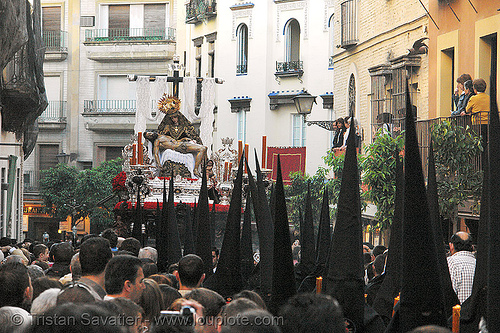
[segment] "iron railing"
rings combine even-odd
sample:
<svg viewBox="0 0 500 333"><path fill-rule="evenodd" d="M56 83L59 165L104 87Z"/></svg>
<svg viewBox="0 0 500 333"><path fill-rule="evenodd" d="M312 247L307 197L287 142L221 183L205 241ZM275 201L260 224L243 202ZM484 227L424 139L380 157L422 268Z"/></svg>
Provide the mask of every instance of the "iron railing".
<svg viewBox="0 0 500 333"><path fill-rule="evenodd" d="M333 68L334 64L333 56L331 56L330 55L329 60L328 68Z"/></svg>
<svg viewBox="0 0 500 333"><path fill-rule="evenodd" d="M191 0L186 5L186 23L197 23L201 21L206 20L212 17L216 16L216 0Z"/></svg>
<svg viewBox="0 0 500 333"><path fill-rule="evenodd" d="M242 65L237 65L237 74L247 74L247 65L245 64L240 64Z"/></svg>
<svg viewBox="0 0 500 333"><path fill-rule="evenodd" d="M84 113L122 113L124 112L135 113L136 109L136 100L84 100Z"/></svg>
<svg viewBox="0 0 500 333"><path fill-rule="evenodd" d="M67 102L65 101L49 101L47 107L42 114L38 118L39 123L50 122L60 122L58 123L66 122Z"/></svg>
<svg viewBox="0 0 500 333"><path fill-rule="evenodd" d="M290 61L286 62L276 62L276 72L281 73L298 72L302 72L303 70L303 61Z"/></svg>
<svg viewBox="0 0 500 333"><path fill-rule="evenodd" d="M357 44L358 41L357 36L357 0L348 0L341 3L341 48L347 48Z"/></svg>
<svg viewBox="0 0 500 333"><path fill-rule="evenodd" d="M42 31L42 39L45 45L47 51L64 52L68 52L68 33L65 31Z"/></svg>
<svg viewBox="0 0 500 333"><path fill-rule="evenodd" d="M176 38L176 29L168 27L170 28L134 28L112 29L87 29L85 32L85 42L97 42L120 41L164 41L175 42Z"/></svg>

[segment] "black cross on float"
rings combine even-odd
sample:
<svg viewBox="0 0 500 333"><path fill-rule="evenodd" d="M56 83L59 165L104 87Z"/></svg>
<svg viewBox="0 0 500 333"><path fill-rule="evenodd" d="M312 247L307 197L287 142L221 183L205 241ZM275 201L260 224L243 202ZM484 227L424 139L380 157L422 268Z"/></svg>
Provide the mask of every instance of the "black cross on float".
<svg viewBox="0 0 500 333"><path fill-rule="evenodd" d="M178 98L179 96L179 84L183 81L184 77L179 75L180 70L179 70L181 67L179 63L179 59L174 57L173 64L174 62L173 71L173 76L168 76L167 78L167 82L172 82L173 84L173 95ZM132 75L128 75L128 80L131 81L136 81L138 76L134 74L130 74ZM223 84L224 80L219 78L215 78L215 82L218 84ZM154 75L149 77L149 81L153 81L157 78ZM201 82L203 81L203 77L197 77L197 82Z"/></svg>

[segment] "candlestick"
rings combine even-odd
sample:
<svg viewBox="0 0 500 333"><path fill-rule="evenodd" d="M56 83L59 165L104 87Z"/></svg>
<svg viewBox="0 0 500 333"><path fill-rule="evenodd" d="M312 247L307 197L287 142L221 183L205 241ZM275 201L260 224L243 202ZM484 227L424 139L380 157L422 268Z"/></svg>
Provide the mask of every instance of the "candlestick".
<svg viewBox="0 0 500 333"><path fill-rule="evenodd" d="M321 276L316 278L316 294L320 294L322 289L322 278Z"/></svg>
<svg viewBox="0 0 500 333"><path fill-rule="evenodd" d="M395 310L394 312L394 308L399 301L400 300L400 296L398 294L398 296L394 298L394 303L392 316L394 316Z"/></svg>
<svg viewBox="0 0 500 333"><path fill-rule="evenodd" d="M223 181L227 181L228 179L228 170L229 170L230 173L230 169L228 169L228 168L229 164L226 160L224 167L224 172Z"/></svg>
<svg viewBox="0 0 500 333"><path fill-rule="evenodd" d="M142 136L142 132L138 132L138 142L137 146L138 152L138 164L141 165L143 164L143 151Z"/></svg>
<svg viewBox="0 0 500 333"><path fill-rule="evenodd" d="M455 333L459 333L460 329L460 315L461 307L460 305L456 305L451 309L453 309L452 314L452 332Z"/></svg>
<svg viewBox="0 0 500 333"><path fill-rule="evenodd" d="M266 136L262 136L262 161L261 166L262 164L262 169L265 169L266 167L266 163L267 145L267 138Z"/></svg>
<svg viewBox="0 0 500 333"><path fill-rule="evenodd" d="M133 151L131 160L131 164L134 165L136 164L136 145L134 142L132 149L133 147Z"/></svg>

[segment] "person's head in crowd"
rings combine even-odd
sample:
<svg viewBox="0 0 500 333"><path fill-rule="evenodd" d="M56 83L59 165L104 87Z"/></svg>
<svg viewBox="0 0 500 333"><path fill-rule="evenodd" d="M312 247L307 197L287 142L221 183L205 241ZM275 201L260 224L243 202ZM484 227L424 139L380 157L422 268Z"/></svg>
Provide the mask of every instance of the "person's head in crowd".
<svg viewBox="0 0 500 333"><path fill-rule="evenodd" d="M280 315L282 318L282 323L281 328L283 332L292 333L306 333L310 332L325 333L345 333L345 325L341 308L338 302L329 295L321 294L304 293L296 295L289 299L287 303L280 309Z"/></svg>
<svg viewBox="0 0 500 333"><path fill-rule="evenodd" d="M104 285L104 280L105 268L112 256L110 245L108 240L102 237L94 237L87 240L81 244L79 253L82 277L98 280L97 283Z"/></svg>
<svg viewBox="0 0 500 333"><path fill-rule="evenodd" d="M212 267L215 268L216 268L218 263L220 251L216 247L212 247Z"/></svg>
<svg viewBox="0 0 500 333"><path fill-rule="evenodd" d="M163 284L167 284L170 285L169 281L170 282L164 274L159 274L153 274L148 277L148 278L156 281L159 285Z"/></svg>
<svg viewBox="0 0 500 333"><path fill-rule="evenodd" d="M132 237L129 237L123 241L119 249L121 251L128 251L132 253L136 257L138 257L141 246L140 241Z"/></svg>
<svg viewBox="0 0 500 333"><path fill-rule="evenodd" d="M384 253L387 248L385 246L381 245L376 245L372 250L373 259L374 259L379 255Z"/></svg>
<svg viewBox="0 0 500 333"><path fill-rule="evenodd" d="M46 277L41 277L36 279L32 281L33 293L33 300L37 298L40 294L46 290L53 288L61 289L63 287L61 283L56 279L48 277L44 276Z"/></svg>
<svg viewBox="0 0 500 333"><path fill-rule="evenodd" d="M179 298L182 298L182 295L174 288L166 284L159 284L159 287L162 294L163 303L164 307L163 306L162 310L167 310L174 301Z"/></svg>
<svg viewBox="0 0 500 333"><path fill-rule="evenodd" d="M61 290L58 288L51 288L44 291L39 295L35 298L33 300L30 311L31 315L40 315L48 311L56 306L58 296Z"/></svg>
<svg viewBox="0 0 500 333"><path fill-rule="evenodd" d="M115 252L114 251L114 255L126 255L135 256L133 252L124 250L119 250Z"/></svg>
<svg viewBox="0 0 500 333"><path fill-rule="evenodd" d="M378 276L382 274L384 272L386 259L386 255L384 254L379 254L375 259L372 266L373 268L374 276Z"/></svg>
<svg viewBox="0 0 500 333"><path fill-rule="evenodd" d="M157 266L152 259L146 258L140 258L140 259L143 264L142 266L145 277L148 277L154 274L157 274L158 272L158 268Z"/></svg>
<svg viewBox="0 0 500 333"><path fill-rule="evenodd" d="M101 236L109 241L109 244L112 250L116 251L117 250L118 238L117 234L115 233L113 229L105 229L101 234Z"/></svg>
<svg viewBox="0 0 500 333"><path fill-rule="evenodd" d="M345 130L345 126L344 122L345 124L344 118L341 117L336 120L337 128L343 130Z"/></svg>
<svg viewBox="0 0 500 333"><path fill-rule="evenodd" d="M127 255L117 255L108 262L105 272L105 289L108 296L115 297L125 297L130 299L135 302L138 301L145 287L143 280L144 278L144 274L142 268L142 263L140 259L136 257Z"/></svg>
<svg viewBox="0 0 500 333"><path fill-rule="evenodd" d="M168 308L169 311L180 311L182 307L182 304L188 299L180 297L174 300Z"/></svg>
<svg viewBox="0 0 500 333"><path fill-rule="evenodd" d="M409 332L410 333L451 333L453 332L446 328L433 325L428 325L426 326L421 326L416 328Z"/></svg>
<svg viewBox="0 0 500 333"><path fill-rule="evenodd" d="M139 250L139 254L138 257L142 259L143 258L148 258L152 260L155 264L157 263L158 255L158 253L156 249L152 247L144 247Z"/></svg>
<svg viewBox="0 0 500 333"><path fill-rule="evenodd" d="M5 263L20 263L26 266L27 266L27 259L23 256L18 255L14 254L12 254L6 258L4 262Z"/></svg>
<svg viewBox="0 0 500 333"><path fill-rule="evenodd" d="M472 80L472 76L471 78L470 74L464 73L458 77L456 81L458 86L462 89L460 90L464 90L464 84L466 81L470 81Z"/></svg>
<svg viewBox="0 0 500 333"><path fill-rule="evenodd" d="M16 249L12 251L11 256L17 256L21 257L22 260L26 267L27 266L31 263L30 262L28 258L27 258L21 249Z"/></svg>
<svg viewBox="0 0 500 333"><path fill-rule="evenodd" d="M118 250L121 246L121 245L125 239L126 238L122 237L118 236L117 245Z"/></svg>
<svg viewBox="0 0 500 333"><path fill-rule="evenodd" d="M373 246L372 244L368 242L364 242L363 245L363 253L371 253L372 248L373 250Z"/></svg>
<svg viewBox="0 0 500 333"><path fill-rule="evenodd" d="M32 326L31 333L44 333L48 332L55 333L79 332L92 333L124 333L123 327L120 325L118 320L108 320L114 315L106 308L98 303L86 304L78 304L66 303L57 306L45 313L45 316L49 318L60 318L57 320L36 320ZM95 324L89 326L89 322Z"/></svg>
<svg viewBox="0 0 500 333"><path fill-rule="evenodd" d="M40 277L44 277L45 275L44 271L43 270L40 266L33 264L32 264L28 266L28 272L30 276L31 281L33 281L38 278Z"/></svg>
<svg viewBox="0 0 500 333"><path fill-rule="evenodd" d="M233 296L233 299L245 298L250 300L256 303L261 309L266 310L267 310L266 304L260 295L254 291L250 290L242 290L242 291L238 293Z"/></svg>
<svg viewBox="0 0 500 333"><path fill-rule="evenodd" d="M24 309L17 307L9 306L5 306L0 308L0 333L24 333L28 331L31 325L31 321L32 319L29 313ZM15 318L16 320L11 319Z"/></svg>
<svg viewBox="0 0 500 333"><path fill-rule="evenodd" d="M189 300L194 300L200 303L204 308L204 317L216 317L220 312L222 308L226 303L224 298L216 292L206 288L197 288L192 290L184 297Z"/></svg>
<svg viewBox="0 0 500 333"><path fill-rule="evenodd" d="M81 240L80 243L81 244L82 244L86 241L92 238L97 237L99 236L97 235L92 233L90 234L84 235Z"/></svg>
<svg viewBox="0 0 500 333"><path fill-rule="evenodd" d="M79 252L75 254L74 254L71 260L70 264L70 268L72 275L72 279L74 280L78 280L82 275L82 271L80 259L80 252Z"/></svg>
<svg viewBox="0 0 500 333"><path fill-rule="evenodd" d="M270 313L264 310L249 310L241 313L239 317L240 320L231 321L226 325L222 326L220 333L280 333L281 331L276 322ZM313 328L313 330L309 332L316 332ZM269 322L269 325L264 324Z"/></svg>
<svg viewBox="0 0 500 333"><path fill-rule="evenodd" d="M48 263L49 262L35 261L34 260L33 265L36 265L40 267L44 272L47 271L50 267Z"/></svg>
<svg viewBox="0 0 500 333"><path fill-rule="evenodd" d="M134 302L127 298L119 297L121 298L115 298L111 300L102 303L110 303L116 305L120 315L125 319L123 321L127 327L127 332L132 333L140 333L144 332L144 328L149 326L145 325L144 315L144 311L142 307Z"/></svg>
<svg viewBox="0 0 500 333"><path fill-rule="evenodd" d="M54 263L65 264L69 265L73 255L74 255L74 251L73 247L70 243L66 242L61 242L63 243L58 243L54 244L49 252L53 259Z"/></svg>
<svg viewBox="0 0 500 333"><path fill-rule="evenodd" d="M63 287L57 298L57 304L70 303L91 303L95 302L98 297L96 297L90 288L82 284L76 283L71 283Z"/></svg>
<svg viewBox="0 0 500 333"><path fill-rule="evenodd" d="M193 254L189 254L182 257L179 261L178 267L178 271L174 273L180 285L179 289L183 290L187 290L196 288L200 286L203 281L205 277L203 264L203 260L198 256Z"/></svg>
<svg viewBox="0 0 500 333"><path fill-rule="evenodd" d="M144 279L145 288L140 297L138 304L143 308L144 312L144 318L147 323L153 323L159 316L161 311L164 307L162 294L158 284L154 280L148 279Z"/></svg>
<svg viewBox="0 0 500 333"><path fill-rule="evenodd" d="M475 94L473 85L473 81L469 80L464 83L465 94Z"/></svg>
<svg viewBox="0 0 500 333"><path fill-rule="evenodd" d="M32 300L33 292L32 286L27 267L21 263L6 263L0 266L0 307L5 306L11 306L27 308Z"/></svg>
<svg viewBox="0 0 500 333"><path fill-rule="evenodd" d="M262 309L261 307L254 302L249 299L245 298L237 298L239 299L235 299L223 307L220 315L222 318L235 317L242 312L254 309Z"/></svg>
<svg viewBox="0 0 500 333"><path fill-rule="evenodd" d="M450 252L452 255L458 252L463 251L468 251L472 252L473 250L471 235L466 232L460 231L451 236L449 242Z"/></svg>
<svg viewBox="0 0 500 333"><path fill-rule="evenodd" d="M473 87L476 93L484 93L486 90L487 85L484 79L480 78L473 80Z"/></svg>
<svg viewBox="0 0 500 333"><path fill-rule="evenodd" d="M20 249L24 255L29 261L30 265L34 259L33 255L26 249L27 248L22 247Z"/></svg>

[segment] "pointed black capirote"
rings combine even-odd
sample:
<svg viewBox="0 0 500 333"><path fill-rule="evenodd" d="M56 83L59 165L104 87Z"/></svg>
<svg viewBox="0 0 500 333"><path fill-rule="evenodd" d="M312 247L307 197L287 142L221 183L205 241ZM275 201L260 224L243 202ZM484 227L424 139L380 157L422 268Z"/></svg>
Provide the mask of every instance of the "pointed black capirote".
<svg viewBox="0 0 500 333"><path fill-rule="evenodd" d="M488 269L488 255L489 233L489 200L490 196L489 179L490 174L489 169L489 164L487 159L488 153L485 153L486 160L483 160L483 183L480 210L480 216L477 237L476 265L471 296L461 304L460 319L460 333L477 333L479 324L481 317L486 317L486 292Z"/></svg>
<svg viewBox="0 0 500 333"><path fill-rule="evenodd" d="M252 238L251 223L251 210L252 204L251 200L251 196L248 192L246 202L242 229L241 234L241 273L244 280L244 285L249 278L254 268L253 261L254 263L253 256Z"/></svg>
<svg viewBox="0 0 500 333"><path fill-rule="evenodd" d="M227 217L226 225L219 259L216 271L213 276L210 277L206 283L207 287L217 292L227 299L229 297L241 291L243 287L241 272L240 227L242 199L242 186L244 153L240 159L236 178L234 182L230 205Z"/></svg>
<svg viewBox="0 0 500 333"><path fill-rule="evenodd" d="M428 161L428 174L427 195L434 239L439 268L440 278L443 295L443 303L446 317L450 317L452 314L452 307L460 303L456 294L453 289L452 283L449 271L443 240L442 225L439 212L438 193L434 153L432 140L431 139Z"/></svg>
<svg viewBox="0 0 500 333"><path fill-rule="evenodd" d="M168 264L170 265L178 262L181 257L182 257L181 246L178 228L174 200L174 184L173 175L171 175L169 183L169 192L167 204L167 215L168 235L167 239L168 259Z"/></svg>
<svg viewBox="0 0 500 333"><path fill-rule="evenodd" d="M158 253L158 259L157 264L160 272L167 272L169 267L168 256L168 240L167 242L168 234L168 225L167 220L168 216L167 211L167 196L166 181L164 178L163 185L163 192L162 199L163 197L162 206L162 211L160 217L160 221L157 225L156 246Z"/></svg>
<svg viewBox="0 0 500 333"><path fill-rule="evenodd" d="M191 215L191 207L188 205L186 205L185 231L184 236L184 242L183 255L192 254L194 254L194 248L193 227L193 223Z"/></svg>
<svg viewBox="0 0 500 333"><path fill-rule="evenodd" d="M195 251L196 255L200 256L204 264L204 273L206 274L206 278L213 274L212 253L211 249L210 230L209 204L208 197L206 167L204 164L203 169L202 184L199 197L198 206L198 222L196 230L196 238Z"/></svg>
<svg viewBox="0 0 500 333"><path fill-rule="evenodd" d="M489 182L490 189L489 204L490 208L489 213L489 218L488 267L487 290L487 327L489 332L500 332L500 259L497 253L500 242L500 138L500 123L496 96L497 92L496 82L492 79L496 77L496 61L492 61L492 65L490 85L490 109L488 134L489 174Z"/></svg>
<svg viewBox="0 0 500 333"><path fill-rule="evenodd" d="M138 240L142 243L142 219L143 221L142 214L140 195L140 190L138 189L137 193L137 197L135 215L135 219L132 231L132 237Z"/></svg>
<svg viewBox="0 0 500 333"><path fill-rule="evenodd" d="M259 263L260 285L260 291L266 301L268 300L271 293L272 272L273 258L273 235L274 231L271 214L264 191L264 197L255 182L247 162L247 169L249 185L256 222L259 242L259 249L260 259ZM256 158L256 163L258 166L258 161ZM260 171L258 167L256 171Z"/></svg>
<svg viewBox="0 0 500 333"><path fill-rule="evenodd" d="M312 272L314 268L315 264L315 247L314 228L313 221L312 206L310 185L308 182L308 188L306 196L305 205L305 211L303 221L301 218L300 231L301 256L300 267L300 272L304 278Z"/></svg>
<svg viewBox="0 0 500 333"><path fill-rule="evenodd" d="M396 189L394 197L394 215L390 230L390 237L385 270L385 278L373 303L374 310L382 316L386 322L392 317L394 302L394 298L398 296L400 291L401 265L402 256L401 255L403 207L404 203L404 184L403 165L399 157L399 151L395 150L396 170Z"/></svg>
<svg viewBox="0 0 500 333"><path fill-rule="evenodd" d="M274 240L273 263L272 290L269 309L273 314L277 314L280 307L291 297L296 293L293 259L291 247L289 224L283 183L281 169L281 164L279 155L278 154L277 167L277 177L275 193L276 193L276 202L274 220Z"/></svg>
<svg viewBox="0 0 500 333"><path fill-rule="evenodd" d="M341 187L337 207L337 216L333 233L327 265L327 275L323 279L323 290L338 300L344 311L344 317L353 322L356 327L362 331L364 322L364 271L362 247L362 231L359 177L355 140L355 131L351 130L347 140L347 146L342 174Z"/></svg>
<svg viewBox="0 0 500 333"><path fill-rule="evenodd" d="M331 225L329 207L329 198L328 189L325 185L323 192L322 206L321 208L319 224L316 245L315 269L316 277L321 276L327 272L325 270L330 250L331 238Z"/></svg>
<svg viewBox="0 0 500 333"><path fill-rule="evenodd" d="M426 193L414 117L411 104L408 84L407 83L406 102L405 161L404 214L403 218L402 269L400 308L400 328L405 332L409 331L416 327L431 324L442 326L446 324L438 263Z"/></svg>

